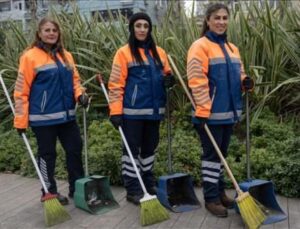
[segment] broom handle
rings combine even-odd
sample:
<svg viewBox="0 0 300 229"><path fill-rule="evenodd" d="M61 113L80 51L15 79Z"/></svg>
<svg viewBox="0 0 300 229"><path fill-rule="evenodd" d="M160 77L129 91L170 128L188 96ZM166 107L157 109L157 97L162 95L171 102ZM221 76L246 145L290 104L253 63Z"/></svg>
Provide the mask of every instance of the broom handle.
<svg viewBox="0 0 300 229"><path fill-rule="evenodd" d="M84 145L85 167L85 177L88 177L89 176L88 163L88 159L87 142L87 132L86 115L86 108L83 107L83 123L84 139Z"/></svg>
<svg viewBox="0 0 300 229"><path fill-rule="evenodd" d="M22 133L22 137L25 144L28 150L30 156L35 168L41 183L45 192L45 193L49 193L39 168L35 159L31 148L27 138L25 134L26 133ZM15 115L15 112L14 107L8 92L2 77L2 75L0 72L0 81L3 88L5 94L9 103L11 109L14 115Z"/></svg>
<svg viewBox="0 0 300 229"><path fill-rule="evenodd" d="M238 184L232 173L230 168L229 168L228 164L225 159L216 142L207 125L206 123L204 126L205 130L211 141L215 149L225 168L236 190L239 194L242 193L242 190L240 189ZM173 60L170 55L168 55L171 65L173 68L184 90L191 102L194 109L196 110L196 105L191 95L182 78Z"/></svg>
<svg viewBox="0 0 300 229"><path fill-rule="evenodd" d="M147 190L146 189L143 181L141 177L135 162L131 151L125 136L121 126L119 126L119 131L122 137L122 139L125 145L127 151L130 157L131 161L133 165L137 176L141 186L144 193L144 194L148 194Z"/></svg>
<svg viewBox="0 0 300 229"><path fill-rule="evenodd" d="M133 164L134 169L137 176L140 184L144 193L144 194L148 194L147 190L146 189L143 181L140 175L139 171L137 167L134 159L132 155L132 153L129 146L124 133L121 126L119 126L118 129L122 138L123 142L128 153L132 164ZM109 99L107 91L103 82L102 77L99 73L97 77L97 78L100 84L106 99L109 104Z"/></svg>
<svg viewBox="0 0 300 229"><path fill-rule="evenodd" d="M247 170L247 178L250 182L251 177L250 162L250 126L249 109L249 93L246 89L245 95L246 103L246 136L246 152Z"/></svg>

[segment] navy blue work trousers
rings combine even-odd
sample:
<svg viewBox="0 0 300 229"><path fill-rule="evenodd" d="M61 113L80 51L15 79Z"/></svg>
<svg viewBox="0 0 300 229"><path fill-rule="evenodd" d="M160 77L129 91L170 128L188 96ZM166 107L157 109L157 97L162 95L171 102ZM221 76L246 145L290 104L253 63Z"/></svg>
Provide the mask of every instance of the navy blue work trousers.
<svg viewBox="0 0 300 229"><path fill-rule="evenodd" d="M224 167L215 149L204 128L200 128L200 125L194 125L200 138L201 144L203 151L201 158L202 162L202 172L203 188L204 200L207 202L220 202L220 194L224 191L225 187L224 176ZM228 125L207 125L211 132L224 157L226 158L231 135L233 131L233 123Z"/></svg>
<svg viewBox="0 0 300 229"><path fill-rule="evenodd" d="M160 120L126 120L125 118L123 125L123 130L127 141L134 158L134 159L143 181L146 187L147 191L155 186L155 179L153 174L154 154L159 142L159 132ZM143 193L139 182L133 166L129 157L127 150L123 146L122 167L122 176L124 184L128 194L133 195L139 195Z"/></svg>
<svg viewBox="0 0 300 229"><path fill-rule="evenodd" d="M66 154L66 163L68 175L69 189L69 194L73 194L75 190L75 181L80 178L84 176L82 161L82 140L80 136L79 128L76 121L71 121L66 123L48 126L31 127L36 137L38 146L38 164L42 175L45 181L47 187L50 193L57 194L57 187L56 182L54 177L56 160L57 155L56 150L56 143L58 138ZM44 192L43 188L42 190L43 194Z"/></svg>

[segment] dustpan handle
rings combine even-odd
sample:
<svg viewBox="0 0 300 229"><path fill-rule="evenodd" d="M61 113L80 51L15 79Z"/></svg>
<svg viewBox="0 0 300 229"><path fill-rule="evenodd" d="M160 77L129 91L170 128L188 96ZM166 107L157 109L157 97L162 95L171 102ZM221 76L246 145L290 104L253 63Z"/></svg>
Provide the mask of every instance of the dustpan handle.
<svg viewBox="0 0 300 229"><path fill-rule="evenodd" d="M247 172L247 179L250 180L251 178L250 158L250 125L249 108L249 93L247 90L245 93L245 103L246 109L245 107L246 113L246 154Z"/></svg>
<svg viewBox="0 0 300 229"><path fill-rule="evenodd" d="M122 138L124 144L130 158L131 162L133 166L138 179L142 189L144 193L144 194L148 194L148 193L145 186L143 181L140 175L139 171L137 167L131 151L127 141L125 135L121 126L119 126L118 129ZM97 79L98 80L100 84L104 94L107 101L107 103L109 103L109 99L107 91L103 82L102 77L100 74L98 74Z"/></svg>
<svg viewBox="0 0 300 229"><path fill-rule="evenodd" d="M204 126L204 128L212 143L216 151L226 170L236 190L238 194L242 193L242 191L239 186L235 178L232 173L232 172L220 150L216 142L207 125L206 123ZM196 110L196 105L191 95L182 78L173 60L170 55L168 55L168 59L170 60L171 65L173 68L182 86L192 105L195 110Z"/></svg>
<svg viewBox="0 0 300 229"><path fill-rule="evenodd" d="M44 180L41 173L39 168L38 166L35 158L27 138L25 134L26 133L22 133L22 137L25 144L27 148L29 154L33 163L39 178L43 188L45 192L45 193L49 193L48 188L47 188ZM9 103L11 109L14 115L15 115L15 112L14 107L8 92L2 77L2 73L0 71L0 82L3 88L5 94Z"/></svg>
<svg viewBox="0 0 300 229"><path fill-rule="evenodd" d="M171 127L170 110L170 90L171 89L167 88L166 98L167 112L167 132L168 150L168 172L170 175L173 171L172 164L172 157L171 146L172 142L171 135Z"/></svg>
<svg viewBox="0 0 300 229"><path fill-rule="evenodd" d="M82 107L83 109L83 124L84 140L84 149L85 165L85 177L89 176L88 163L87 142L87 132L86 115L86 108Z"/></svg>

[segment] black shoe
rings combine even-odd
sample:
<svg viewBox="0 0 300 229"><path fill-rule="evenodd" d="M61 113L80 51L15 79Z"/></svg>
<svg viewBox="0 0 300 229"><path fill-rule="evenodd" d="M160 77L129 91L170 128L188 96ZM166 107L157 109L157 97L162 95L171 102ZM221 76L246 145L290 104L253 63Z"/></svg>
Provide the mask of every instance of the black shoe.
<svg viewBox="0 0 300 229"><path fill-rule="evenodd" d="M55 194L50 194L50 198L55 198L53 197L57 198L58 201L63 205L68 205L69 202L67 197L64 196L59 193ZM48 197L47 199L48 193L45 197L45 195L42 195L41 200L41 202L43 202L48 199Z"/></svg>
<svg viewBox="0 0 300 229"><path fill-rule="evenodd" d="M127 201L132 203L136 205L139 205L140 203L140 199L144 198L143 197L143 194L127 194L126 199Z"/></svg>
<svg viewBox="0 0 300 229"><path fill-rule="evenodd" d="M68 197L72 199L73 199L74 195L74 192L70 193L72 192L69 192Z"/></svg>
<svg viewBox="0 0 300 229"><path fill-rule="evenodd" d="M68 205L69 203L69 201L67 197L62 195L59 193L57 193L57 197L56 197L61 204L64 205Z"/></svg>
<svg viewBox="0 0 300 229"><path fill-rule="evenodd" d="M147 189L148 193L151 195L157 195L157 187L156 186L152 186L152 187Z"/></svg>

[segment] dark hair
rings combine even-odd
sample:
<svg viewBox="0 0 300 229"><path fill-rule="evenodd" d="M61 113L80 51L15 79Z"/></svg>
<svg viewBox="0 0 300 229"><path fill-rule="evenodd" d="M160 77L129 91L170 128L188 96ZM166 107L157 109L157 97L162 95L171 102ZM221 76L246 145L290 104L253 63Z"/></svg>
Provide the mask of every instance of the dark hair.
<svg viewBox="0 0 300 229"><path fill-rule="evenodd" d="M130 32L134 30L133 29L135 21L139 20L140 19L146 20L149 24L149 33L151 33L152 29L152 23L151 19L147 14L142 12L139 12L134 14L130 17L129 24L129 30Z"/></svg>
<svg viewBox="0 0 300 229"><path fill-rule="evenodd" d="M38 47L42 49L46 52L53 58L54 58L53 53L49 48L47 48L40 38L39 33L40 32L43 25L49 22L54 25L58 32L58 39L55 45L56 52L60 54L65 64L67 65L69 64L66 57L65 58L64 50L61 33L60 27L58 23L52 19L47 17L46 17L42 19L41 19L38 25L38 27L35 35L35 39L33 42L30 47Z"/></svg>
<svg viewBox="0 0 300 229"><path fill-rule="evenodd" d="M155 42L151 34L152 29L152 25L151 18L146 14L142 12L138 12L140 13L133 14L129 22L129 29L130 33L128 41L131 53L135 60L137 62L140 64L144 64L144 62L139 51L139 45L140 41L137 40L135 36L134 29L134 22L140 19L146 20L149 24L149 29L147 37L145 41L145 42L148 46L149 50L151 50L153 56L156 63L157 64L162 67L162 63L157 51Z"/></svg>
<svg viewBox="0 0 300 229"><path fill-rule="evenodd" d="M206 11L205 16L202 27L201 37L203 37L205 34L209 29L208 24L207 26L207 22L210 18L213 13L221 9L223 9L227 11L228 15L230 15L230 14L229 10L227 6L221 3L215 3L210 5L209 5Z"/></svg>

